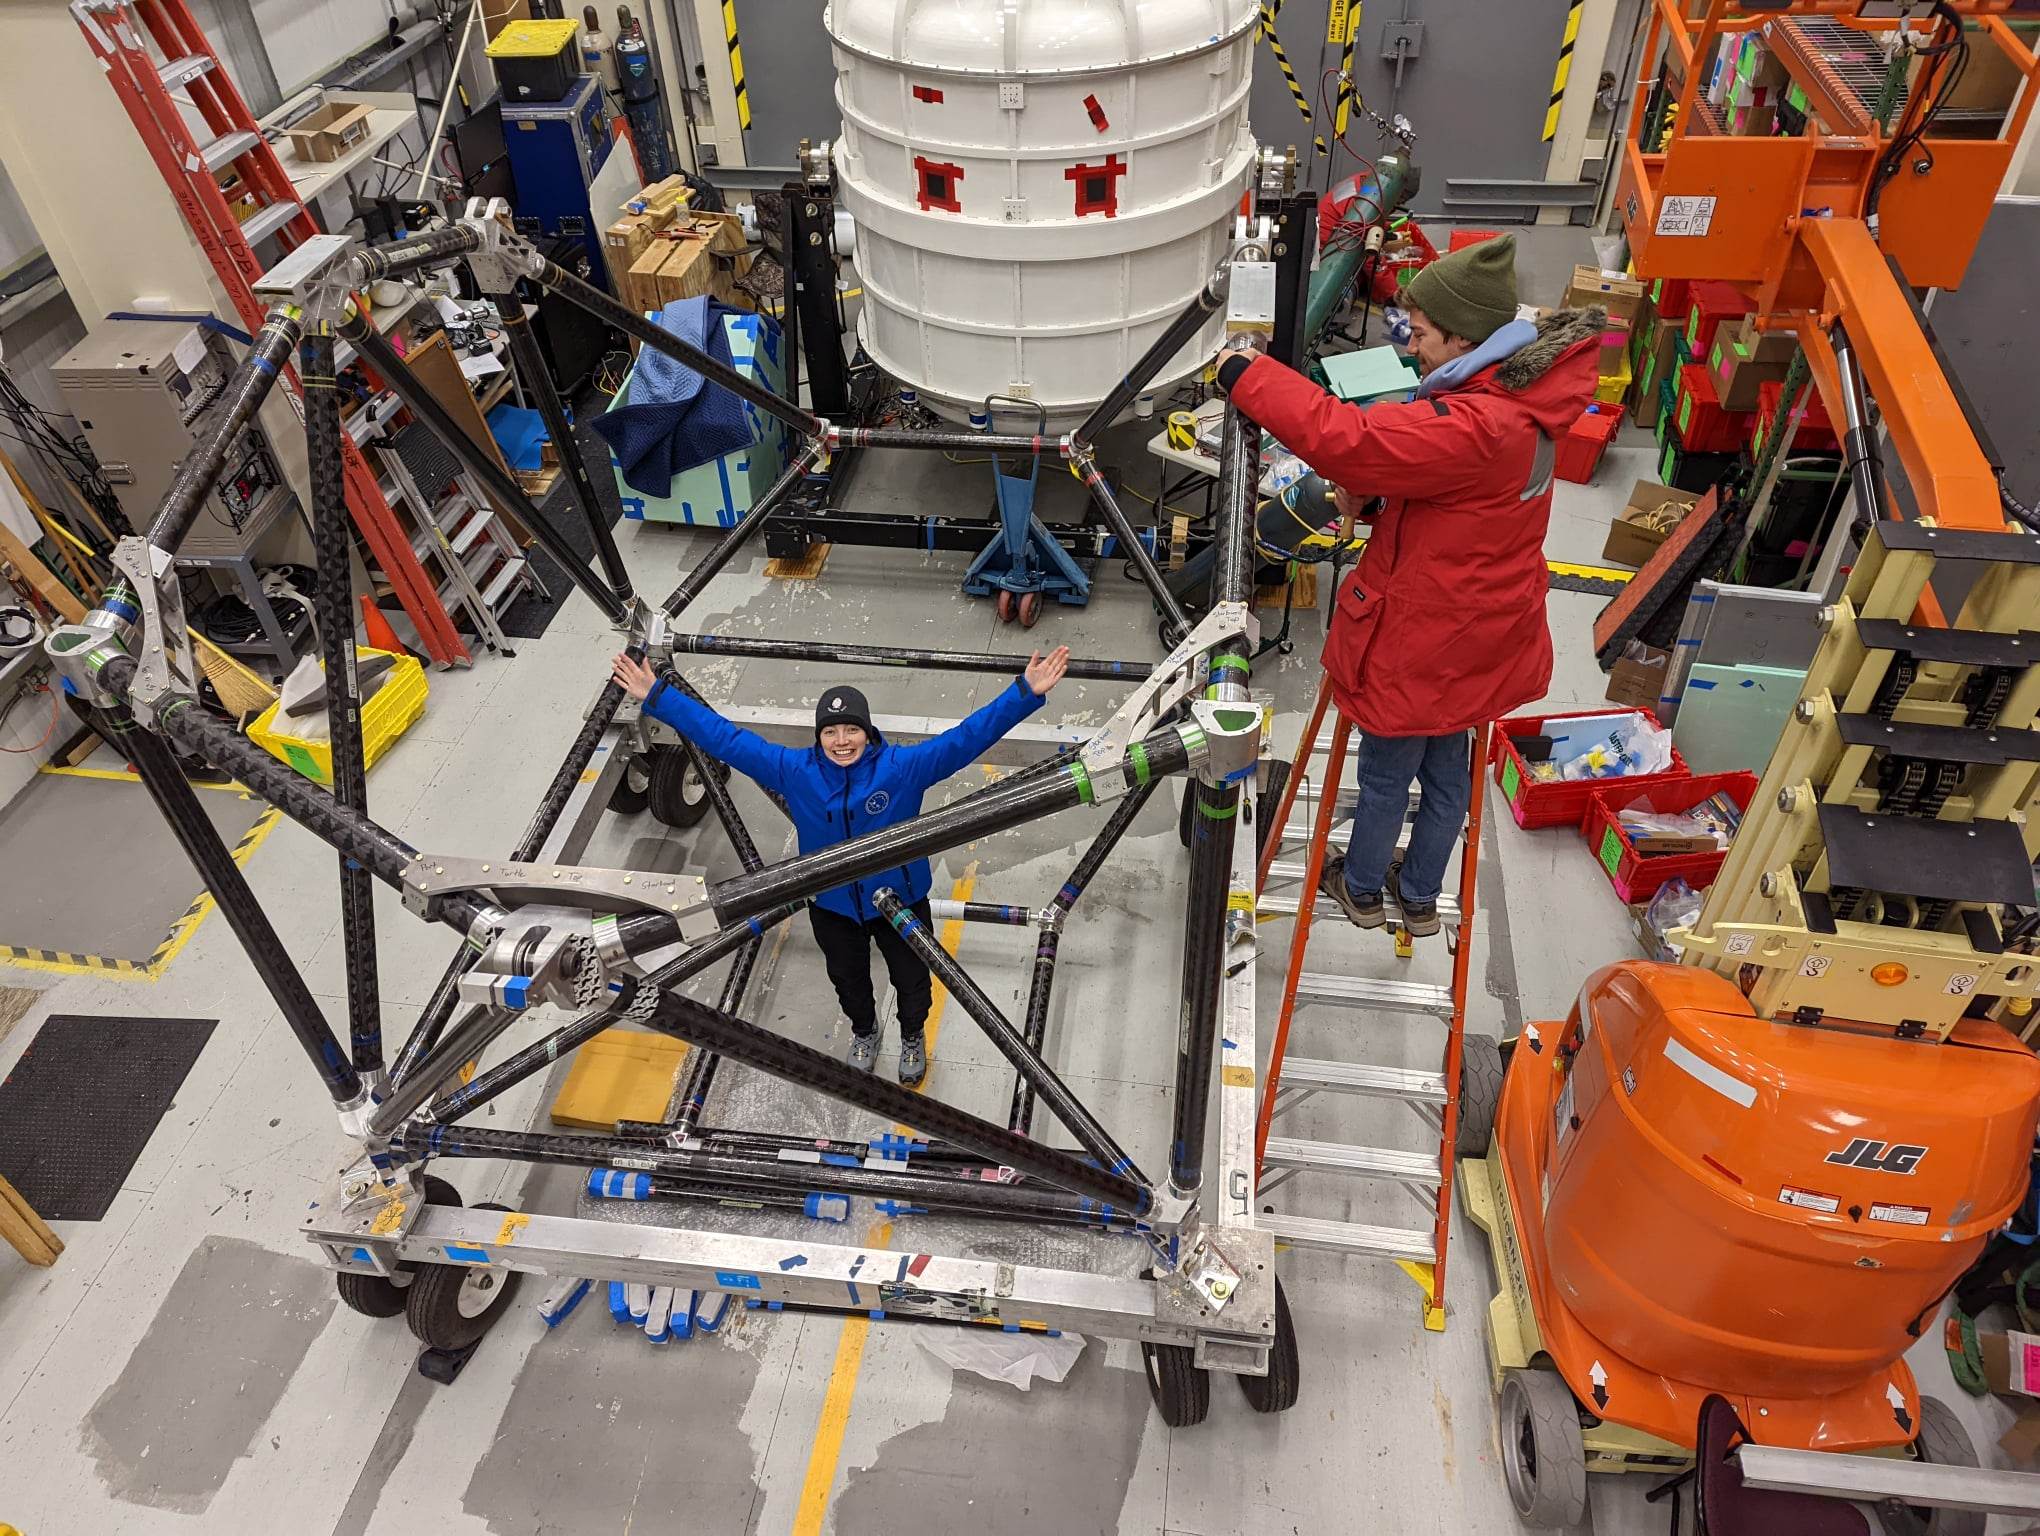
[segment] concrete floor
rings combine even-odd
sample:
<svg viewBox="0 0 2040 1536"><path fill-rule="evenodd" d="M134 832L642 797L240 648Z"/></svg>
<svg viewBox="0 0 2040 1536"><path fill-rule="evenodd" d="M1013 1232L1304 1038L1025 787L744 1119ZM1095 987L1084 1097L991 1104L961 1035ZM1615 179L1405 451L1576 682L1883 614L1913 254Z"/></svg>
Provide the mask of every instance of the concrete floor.
<svg viewBox="0 0 2040 1536"><path fill-rule="evenodd" d="M1455 1232L1446 1334L1420 1329L1414 1290L1396 1269L1303 1253L1281 1261L1304 1354L1303 1400L1286 1416L1255 1417L1221 1379L1205 1426L1172 1433L1151 1411L1134 1348L1093 1339L1064 1383L1021 1394L938 1363L913 1327L741 1313L724 1337L657 1351L589 1307L549 1335L524 1294L452 1389L416 1376L408 1331L342 1309L294 1229L346 1151L315 1082L230 933L214 918L153 987L0 969L0 983L42 990L0 1048L4 1069L50 1011L217 1016L221 1025L104 1222L63 1226L67 1251L53 1270L31 1270L0 1250L0 1520L34 1536L295 1531L314 1536L441 1531L501 1536L982 1530L1001 1533L1503 1533L1515 1529L1498 1465L1481 1327L1491 1283L1483 1239L1460 1219ZM580 599L515 659L433 676L429 710L370 777L373 814L416 846L474 852L500 847L521 828L617 641ZM1152 1167L1165 1140L1181 870L1171 807L1155 804L1086 898L1064 950L1050 1050L1059 1070ZM1523 833L1504 817L1488 837L1469 1029L1500 1035L1564 1013L1588 968L1634 952L1623 909L1570 832ZM768 581L759 558L736 561L688 617L719 631L985 649L1017 649L1020 639L955 590L962 559L841 549L815 584ZM331 853L286 822L251 860L249 875L330 1016L345 1011ZM725 661L688 669L712 701L802 707L831 679L863 682L880 711L957 715L995 690L995 680ZM1060 882L1089 831L1080 812L953 852L936 862L937 894L970 880L981 898L1040 901ZM747 1011L768 1026L830 1049L843 1043L811 939L797 922L769 950ZM1053 611L1033 638L1095 656L1153 656L1153 625L1139 589L1105 569L1089 609ZM383 994L398 1037L440 973L449 945L378 891ZM1548 550L1556 558L1596 561L1605 524L1649 456L1618 445L1593 486L1560 485ZM1011 1080L967 1021L951 1013L938 1037L930 1090L979 1113L1002 1114ZM669 833L645 817L607 820L588 858L725 872L721 837ZM859 499L930 506L985 499L985 471L922 456L897 466L874 460ZM1586 638L1599 598L1553 594L1554 708L1598 705L1603 685ZM558 1170L444 1165L465 1198L569 1210L573 1185ZM1265 663L1253 682L1278 702L1277 743L1291 746L1317 680L1318 619L1300 615L1297 654ZM707 542L689 531L624 524L622 546L644 590L661 595ZM960 956L995 1000L1011 1006L1025 985L1023 944L1006 929L969 929ZM1665 1529L1638 1482L1599 1481L1590 1529L1610 1535ZM1121 690L1069 681L1039 719L1101 722ZM1524 290L1533 298L1586 251L1578 231L1548 231ZM1386 944L1337 934L1317 965L1397 975ZM1305 1014L1292 1048L1326 1054L1353 1019ZM537 1121L544 1084L535 1080L494 1105L495 1125ZM1913 1357L1924 1384L1968 1413L1931 1338ZM1279 996L1286 928L1273 927L1259 969L1264 998ZM1391 1021L1374 1059L1436 1052ZM781 824L745 791L766 857L781 855ZM1442 948L1425 944L1407 974L1443 978Z"/></svg>

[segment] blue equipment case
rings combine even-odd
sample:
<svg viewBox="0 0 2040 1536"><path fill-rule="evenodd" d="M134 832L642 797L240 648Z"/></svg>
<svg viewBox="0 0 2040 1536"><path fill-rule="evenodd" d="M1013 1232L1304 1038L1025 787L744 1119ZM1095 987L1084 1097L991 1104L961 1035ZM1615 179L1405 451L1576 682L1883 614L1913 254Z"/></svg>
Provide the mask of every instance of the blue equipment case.
<svg viewBox="0 0 2040 1536"><path fill-rule="evenodd" d="M580 236L590 258L590 281L607 290L607 269L602 243L606 219L598 219L591 210L589 186L611 151L607 107L599 78L583 75L569 95L558 102L503 106L504 137L517 191L515 213L521 225L536 218L543 234Z"/></svg>

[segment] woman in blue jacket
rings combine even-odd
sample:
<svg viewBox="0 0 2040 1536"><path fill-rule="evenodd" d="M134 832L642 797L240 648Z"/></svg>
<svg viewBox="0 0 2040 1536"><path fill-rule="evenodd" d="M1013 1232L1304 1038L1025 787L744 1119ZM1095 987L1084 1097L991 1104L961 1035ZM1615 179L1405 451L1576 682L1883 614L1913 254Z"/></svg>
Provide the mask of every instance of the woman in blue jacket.
<svg viewBox="0 0 2040 1536"><path fill-rule="evenodd" d="M649 714L710 755L782 797L795 824L801 854L809 854L919 815L926 790L973 762L1037 707L1068 669L1068 647L1033 655L1021 676L990 702L944 733L913 746L891 745L874 726L864 694L850 686L827 689L816 706L816 744L807 748L781 747L733 724L664 681L645 665L621 654L613 662L613 677ZM869 960L873 942L884 958L897 995L900 1030L899 1080L908 1085L920 1083L927 1069L923 1030L933 995L929 970L874 906L873 893L888 886L928 924L929 862L924 858L823 893L814 898L809 915L829 976L852 1030L848 1062L868 1072L875 1066L879 1037Z"/></svg>

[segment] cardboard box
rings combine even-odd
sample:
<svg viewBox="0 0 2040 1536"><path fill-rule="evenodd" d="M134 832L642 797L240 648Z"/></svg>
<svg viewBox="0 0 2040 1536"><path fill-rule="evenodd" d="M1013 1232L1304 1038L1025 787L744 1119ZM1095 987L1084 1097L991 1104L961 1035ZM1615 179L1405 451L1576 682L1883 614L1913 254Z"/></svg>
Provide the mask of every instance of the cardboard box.
<svg viewBox="0 0 2040 1536"><path fill-rule="evenodd" d="M337 160L369 138L371 108L365 105L326 102L285 131L299 160L326 162Z"/></svg>
<svg viewBox="0 0 2040 1536"><path fill-rule="evenodd" d="M1628 707L1657 709L1668 672L1670 652L1639 644L1637 648L1647 653L1642 660L1625 656L1617 660L1611 669L1605 697L1611 702Z"/></svg>
<svg viewBox="0 0 2040 1536"><path fill-rule="evenodd" d="M2027 1397L2040 1397L2040 1336L2017 1331L1989 1333L1979 1331L1978 1340L1986 1381L1991 1391L2002 1394Z"/></svg>
<svg viewBox="0 0 2040 1536"><path fill-rule="evenodd" d="M1603 559L1642 568L1677 524L1661 528L1650 526L1648 520L1668 503L1681 507L1680 520L1700 502L1701 496L1648 480L1638 480L1626 505L1611 521L1609 534L1603 550Z"/></svg>
<svg viewBox="0 0 2040 1536"><path fill-rule="evenodd" d="M2022 1405L2018 1418L1999 1440L2000 1449L2015 1462L2030 1463L2040 1456L2040 1402L2030 1402Z"/></svg>
<svg viewBox="0 0 2040 1536"><path fill-rule="evenodd" d="M1642 307L1644 296L1644 285L1640 280L1587 265L1580 265L1575 267L1562 307L1575 308L1598 305L1604 308L1612 321L1633 322Z"/></svg>
<svg viewBox="0 0 2040 1536"><path fill-rule="evenodd" d="M1729 344L1739 356L1752 361L1767 363L1789 364L1798 349L1798 340L1794 333L1787 331L1760 332L1756 329L1754 316L1745 316L1733 327L1723 326L1717 332L1717 342L1726 334Z"/></svg>

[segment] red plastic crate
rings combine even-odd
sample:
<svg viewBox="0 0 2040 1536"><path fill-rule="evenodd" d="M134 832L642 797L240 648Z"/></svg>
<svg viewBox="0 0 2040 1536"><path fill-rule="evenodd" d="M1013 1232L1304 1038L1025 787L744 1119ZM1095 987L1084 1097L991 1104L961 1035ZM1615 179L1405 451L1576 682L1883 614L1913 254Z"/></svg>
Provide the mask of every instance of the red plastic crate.
<svg viewBox="0 0 2040 1536"><path fill-rule="evenodd" d="M1471 229L1455 229L1450 232L1448 252L1454 252L1489 239L1497 238L1502 232L1497 230Z"/></svg>
<svg viewBox="0 0 2040 1536"><path fill-rule="evenodd" d="M1555 472L1557 478L1576 483L1589 483L1620 424L1621 407L1591 405L1556 446Z"/></svg>
<svg viewBox="0 0 2040 1536"><path fill-rule="evenodd" d="M1673 420L1680 442L1689 450L1697 452L1736 452L1748 437L1748 419L1751 413L1729 412L1722 408L1711 373L1702 363L1686 363L1678 371L1678 385Z"/></svg>
<svg viewBox="0 0 2040 1536"><path fill-rule="evenodd" d="M1816 390L1807 391L1805 402L1799 409L1796 428L1792 440L1794 449L1809 451L1839 451L1841 446L1832 421ZM1752 434L1767 425L1777 413L1782 397L1782 383L1766 382L1759 387L1758 407L1752 422Z"/></svg>
<svg viewBox="0 0 2040 1536"><path fill-rule="evenodd" d="M1716 878L1726 857L1727 849L1691 854L1640 855L1620 824L1618 811L1649 795L1656 810L1669 813L1689 809L1725 791L1745 814L1758 789L1758 776L1747 771L1690 777L1683 781L1653 786L1641 780L1590 781L1595 786L1581 835L1608 875L1618 896L1627 904L1648 902L1664 884L1683 877L1695 890L1705 889Z"/></svg>
<svg viewBox="0 0 2040 1536"><path fill-rule="evenodd" d="M1663 278L1654 281L1647 290L1657 318L1677 323L1682 329L1689 309L1692 279Z"/></svg>
<svg viewBox="0 0 2040 1536"><path fill-rule="evenodd" d="M1513 744L1511 736L1541 735L1546 720L1639 714L1658 725L1656 714L1648 709L1567 710L1544 715L1512 717L1499 722L1494 733L1492 755L1495 778L1517 824L1525 828L1560 826L1581 827L1597 790L1605 790L1617 782L1626 787L1647 787L1691 778L1690 769L1676 747L1672 747L1672 767L1663 773L1631 776L1618 781L1603 779L1541 783L1534 780L1527 764Z"/></svg>
<svg viewBox="0 0 2040 1536"><path fill-rule="evenodd" d="M1716 330L1723 321L1733 322L1753 309L1753 303L1734 285L1717 280L1699 280L1691 284L1685 323L1685 334L1695 357L1705 358L1711 349Z"/></svg>

